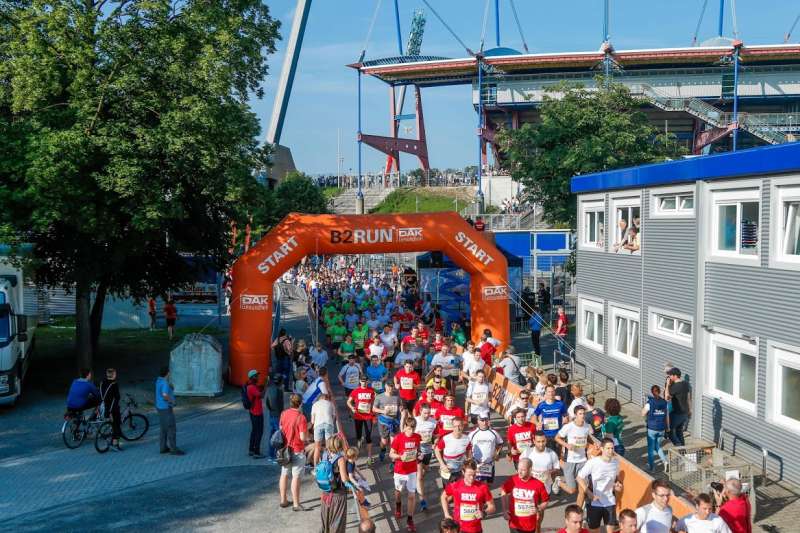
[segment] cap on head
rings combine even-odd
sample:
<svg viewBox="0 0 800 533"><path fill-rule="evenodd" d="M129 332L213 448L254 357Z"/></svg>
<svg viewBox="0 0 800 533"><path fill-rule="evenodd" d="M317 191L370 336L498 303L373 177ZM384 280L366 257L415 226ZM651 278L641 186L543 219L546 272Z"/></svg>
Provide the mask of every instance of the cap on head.
<svg viewBox="0 0 800 533"><path fill-rule="evenodd" d="M251 379L257 376L258 376L259 372L257 370L253 369L251 369L248 373L248 379Z"/></svg>

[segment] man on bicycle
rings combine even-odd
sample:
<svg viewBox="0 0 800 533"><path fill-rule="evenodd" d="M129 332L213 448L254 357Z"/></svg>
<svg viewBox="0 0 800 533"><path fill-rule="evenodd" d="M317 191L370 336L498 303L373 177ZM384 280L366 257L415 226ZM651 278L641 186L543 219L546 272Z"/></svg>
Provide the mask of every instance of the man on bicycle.
<svg viewBox="0 0 800 533"><path fill-rule="evenodd" d="M71 385L68 393L67 402L67 409L70 411L83 411L90 408L95 408L99 405L101 398L100 392L92 382L92 372L88 369L81 369L80 374L81 377L74 380Z"/></svg>

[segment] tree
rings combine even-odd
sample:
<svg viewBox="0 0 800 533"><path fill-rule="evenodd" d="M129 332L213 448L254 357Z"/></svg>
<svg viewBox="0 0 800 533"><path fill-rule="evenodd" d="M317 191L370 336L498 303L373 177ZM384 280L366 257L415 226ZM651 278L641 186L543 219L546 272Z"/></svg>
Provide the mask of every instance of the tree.
<svg viewBox="0 0 800 533"><path fill-rule="evenodd" d="M112 294L141 298L173 289L191 281L195 274L180 254L187 251L220 268L228 262L229 230L234 221L244 221L258 190L253 171L264 164L267 152L257 144L258 121L248 104L250 94L261 96L260 85L267 73L266 55L273 51L279 25L260 0L0 0L0 185L0 241L33 243L36 278L50 286L62 286L76 292L76 352L78 365L90 367L99 336L105 295Z"/></svg>
<svg viewBox="0 0 800 533"><path fill-rule="evenodd" d="M321 188L316 185L312 178L301 172L292 171L284 178L273 191L265 187L258 191L257 202L252 217L254 230L261 235L268 231L288 214L292 212L318 214L328 212L328 202L323 193Z"/></svg>
<svg viewBox="0 0 800 533"><path fill-rule="evenodd" d="M576 198L570 191L570 179L576 175L650 163L680 156L684 152L673 138L661 135L650 125L645 114L641 110L642 102L634 98L625 86L597 80L598 90L588 90L576 85L564 84L548 89L540 109L540 122L524 124L519 130L504 130L500 132L498 142L509 162L513 179L525 184L527 199L543 206L545 219L551 223L575 225L576 215Z"/></svg>

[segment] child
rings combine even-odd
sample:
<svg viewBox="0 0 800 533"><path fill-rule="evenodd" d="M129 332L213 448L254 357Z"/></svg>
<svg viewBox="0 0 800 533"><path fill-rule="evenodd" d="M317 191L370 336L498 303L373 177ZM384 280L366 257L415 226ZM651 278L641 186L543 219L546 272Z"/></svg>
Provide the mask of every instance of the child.
<svg viewBox="0 0 800 533"><path fill-rule="evenodd" d="M358 457L358 449L354 447L349 447L346 452L346 465L349 481L354 487L358 487L357 491L359 500L363 499L360 504L368 509L371 505L363 494L369 490L369 484L360 472L356 464L356 460Z"/></svg>

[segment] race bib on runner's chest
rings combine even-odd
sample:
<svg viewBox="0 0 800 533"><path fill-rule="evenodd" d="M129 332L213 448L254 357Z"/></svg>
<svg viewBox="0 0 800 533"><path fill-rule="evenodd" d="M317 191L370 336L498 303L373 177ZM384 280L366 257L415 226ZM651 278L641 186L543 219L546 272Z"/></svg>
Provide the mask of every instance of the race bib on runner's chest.
<svg viewBox="0 0 800 533"><path fill-rule="evenodd" d="M417 452L416 448L412 448L414 449L409 449L404 451L402 455L401 460L404 462L411 462L416 460L417 456Z"/></svg>
<svg viewBox="0 0 800 533"><path fill-rule="evenodd" d="M460 507L460 521L473 521L478 519L477 512L478 514L478 505L474 503L462 503Z"/></svg>
<svg viewBox="0 0 800 533"><path fill-rule="evenodd" d="M384 414L389 417L392 417L396 415L397 411L397 405L395 404L389 404L391 405L386 405L384 408Z"/></svg>
<svg viewBox="0 0 800 533"><path fill-rule="evenodd" d="M454 422L453 424L454 420L455 417L450 415L443 415L441 418L443 429L448 431L452 431L453 430Z"/></svg>
<svg viewBox="0 0 800 533"><path fill-rule="evenodd" d="M559 429L559 422L558 418L552 417L545 417L543 420L543 426L544 430L554 431Z"/></svg>
<svg viewBox="0 0 800 533"><path fill-rule="evenodd" d="M401 388L406 389L404 390L412 389L413 387L413 379L408 377L402 377L400 381Z"/></svg>
<svg viewBox="0 0 800 533"><path fill-rule="evenodd" d="M372 388L376 390L379 390L383 388L383 382L381 381L373 381L372 384Z"/></svg>
<svg viewBox="0 0 800 533"><path fill-rule="evenodd" d="M472 394L472 400L475 402L483 404L486 400L487 396L485 392L477 392Z"/></svg>
<svg viewBox="0 0 800 533"><path fill-rule="evenodd" d="M359 374L357 373L352 373L352 372L347 374L347 382L351 387L352 388L357 385L358 385L359 379Z"/></svg>
<svg viewBox="0 0 800 533"><path fill-rule="evenodd" d="M524 451L531 447L531 441L528 439L524 439L516 442L517 449L521 451Z"/></svg>
<svg viewBox="0 0 800 533"><path fill-rule="evenodd" d="M366 401L359 401L357 405L357 410L359 413L366 414L370 412L370 402Z"/></svg>
<svg viewBox="0 0 800 533"><path fill-rule="evenodd" d="M531 475L536 479L543 482L544 484L545 480L547 480L549 476L549 472L545 471L540 471L532 470Z"/></svg>
<svg viewBox="0 0 800 533"><path fill-rule="evenodd" d="M585 436L575 436L572 443L575 447L584 448L586 447L587 441L587 437Z"/></svg>
<svg viewBox="0 0 800 533"><path fill-rule="evenodd" d="M536 511L534 503L532 501L522 500L515 500L514 507L514 512L515 516L520 517L529 517L533 516Z"/></svg>
<svg viewBox="0 0 800 533"><path fill-rule="evenodd" d="M432 431L421 431L419 433L421 437L422 443L426 444L431 442L432 438Z"/></svg>
<svg viewBox="0 0 800 533"><path fill-rule="evenodd" d="M493 464L491 463L480 463L478 466L478 475L485 476L491 476L492 474L493 468Z"/></svg>

